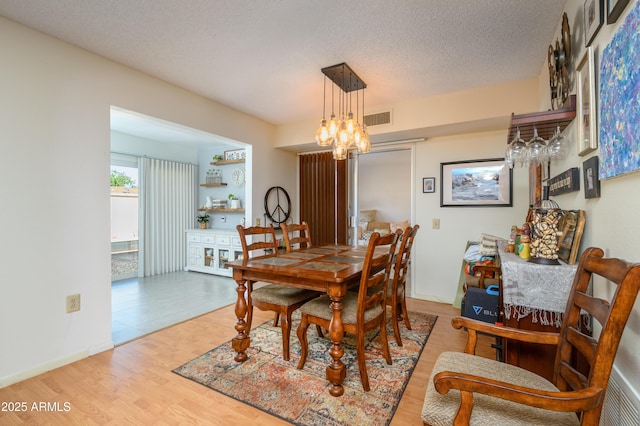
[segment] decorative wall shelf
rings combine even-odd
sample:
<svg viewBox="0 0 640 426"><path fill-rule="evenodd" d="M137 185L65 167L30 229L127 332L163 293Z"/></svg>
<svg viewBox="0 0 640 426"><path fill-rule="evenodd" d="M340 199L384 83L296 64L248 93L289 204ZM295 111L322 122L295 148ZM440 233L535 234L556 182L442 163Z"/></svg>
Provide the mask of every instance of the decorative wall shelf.
<svg viewBox="0 0 640 426"><path fill-rule="evenodd" d="M227 183L222 182L220 183L208 183L200 184L200 186L205 187L212 187L227 186Z"/></svg>
<svg viewBox="0 0 640 426"><path fill-rule="evenodd" d="M209 163L212 165L216 165L217 166L231 164L245 163L245 159L239 159L235 160L221 160Z"/></svg>
<svg viewBox="0 0 640 426"><path fill-rule="evenodd" d="M533 129L536 128L539 136L548 141L553 135L559 125L561 132L572 122L576 115L576 96L571 94L566 103L565 108L561 109L534 113L516 115L512 113L507 142L508 144L513 140L518 128L520 131L521 138L526 142L533 138Z"/></svg>
<svg viewBox="0 0 640 426"><path fill-rule="evenodd" d="M198 209L199 212L216 213L224 212L229 213L241 213L245 211L244 207L239 209L223 208L212 208L210 209Z"/></svg>

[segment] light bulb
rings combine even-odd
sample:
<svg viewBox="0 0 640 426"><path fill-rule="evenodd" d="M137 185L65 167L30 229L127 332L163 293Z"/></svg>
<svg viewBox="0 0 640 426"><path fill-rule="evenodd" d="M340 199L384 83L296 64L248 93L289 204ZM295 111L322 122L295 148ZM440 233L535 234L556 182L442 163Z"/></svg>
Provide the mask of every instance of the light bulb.
<svg viewBox="0 0 640 426"><path fill-rule="evenodd" d="M326 121L324 118L321 122L321 126L318 129L316 133L316 141L319 146L328 146L332 144L333 138L330 134L327 125Z"/></svg>
<svg viewBox="0 0 640 426"><path fill-rule="evenodd" d="M331 137L335 137L337 134L339 126L338 120L336 119L335 114L332 113L331 116L330 120L328 124L329 134L330 132Z"/></svg>
<svg viewBox="0 0 640 426"><path fill-rule="evenodd" d="M335 144L333 150L333 156L334 160L345 160L347 155L347 148L338 144Z"/></svg>
<svg viewBox="0 0 640 426"><path fill-rule="evenodd" d="M349 134L352 135L354 134L356 127L356 122L353 118L353 116L352 112L349 112L348 117L346 121L346 129Z"/></svg>

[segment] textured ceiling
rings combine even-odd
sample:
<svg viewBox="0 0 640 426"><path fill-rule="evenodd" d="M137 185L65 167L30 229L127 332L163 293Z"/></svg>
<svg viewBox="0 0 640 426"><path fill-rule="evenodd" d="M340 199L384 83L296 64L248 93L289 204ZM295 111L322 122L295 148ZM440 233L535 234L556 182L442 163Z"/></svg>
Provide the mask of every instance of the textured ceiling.
<svg viewBox="0 0 640 426"><path fill-rule="evenodd" d="M187 0L1 0L0 15L275 124L288 123L322 116L322 68L346 61L367 84L365 107L373 109L406 100L538 76L546 59L547 47L559 23L566 0L321 0Z"/></svg>

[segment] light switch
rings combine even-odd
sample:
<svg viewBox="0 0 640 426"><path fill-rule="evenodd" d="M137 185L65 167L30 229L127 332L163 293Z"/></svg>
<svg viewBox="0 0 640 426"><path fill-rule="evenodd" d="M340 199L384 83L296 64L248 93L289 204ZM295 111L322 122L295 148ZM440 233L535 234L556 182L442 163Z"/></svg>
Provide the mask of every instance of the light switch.
<svg viewBox="0 0 640 426"><path fill-rule="evenodd" d="M432 221L432 228L435 229L440 229L440 219L438 218L434 218Z"/></svg>

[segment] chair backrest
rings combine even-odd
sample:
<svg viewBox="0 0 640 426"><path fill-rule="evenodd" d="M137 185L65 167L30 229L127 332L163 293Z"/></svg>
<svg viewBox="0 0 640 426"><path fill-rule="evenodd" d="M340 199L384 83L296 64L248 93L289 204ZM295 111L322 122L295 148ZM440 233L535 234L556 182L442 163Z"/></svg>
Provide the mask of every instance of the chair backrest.
<svg viewBox="0 0 640 426"><path fill-rule="evenodd" d="M243 252L244 259L250 258L255 251L260 250L262 251L257 255L266 255L268 254L277 255L278 251L278 244L272 223L269 227L256 226L250 227L244 227L238 224L236 228L239 234ZM262 240L253 241L253 235L254 236L259 236L262 235ZM247 241L250 237L252 240L251 244Z"/></svg>
<svg viewBox="0 0 640 426"><path fill-rule="evenodd" d="M627 321L632 310L640 288L640 264L631 264L617 258L604 258L604 252L598 248L588 248L581 256L564 315L556 357L554 375L556 386L561 390L578 390L590 387L600 388L606 390L615 356ZM593 337L584 332L583 318L585 312L600 323L601 329L598 337ZM609 301L589 295L590 283L593 283L593 294L602 293L604 289L596 292L596 287L606 287L607 281L616 285L615 291ZM597 424L602 408L603 397L598 408L582 413L582 424ZM571 365L577 353L582 354L590 366L587 378Z"/></svg>
<svg viewBox="0 0 640 426"><path fill-rule="evenodd" d="M309 226L304 220L301 224L290 224L288 225L284 223L280 224L284 236L287 253L299 246L301 248L308 248L312 247Z"/></svg>
<svg viewBox="0 0 640 426"><path fill-rule="evenodd" d="M374 232L370 237L364 261L358 296L358 306L357 319L358 323L363 324L365 311L377 304L386 309L385 304L386 292L397 243L402 231L399 230L394 233L387 234L381 237L378 232ZM369 291L369 289L376 287L377 291Z"/></svg>
<svg viewBox="0 0 640 426"><path fill-rule="evenodd" d="M406 276L408 269L412 246L419 227L420 226L416 224L413 228L407 227L402 234L402 238L399 244L399 248L394 267L392 286L392 291L397 292L404 292L406 281Z"/></svg>

